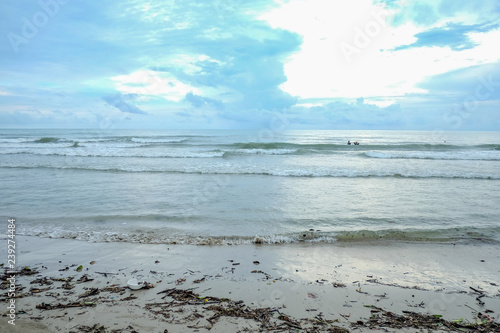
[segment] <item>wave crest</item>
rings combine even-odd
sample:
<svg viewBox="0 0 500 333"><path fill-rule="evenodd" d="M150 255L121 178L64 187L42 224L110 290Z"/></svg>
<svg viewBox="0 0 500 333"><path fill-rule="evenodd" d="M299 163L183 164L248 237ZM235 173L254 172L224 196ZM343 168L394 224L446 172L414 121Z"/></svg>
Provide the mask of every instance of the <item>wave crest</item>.
<svg viewBox="0 0 500 333"><path fill-rule="evenodd" d="M141 227L141 233L134 229L120 231L100 230L96 227L85 229L77 230L51 226L42 226L38 227L20 227L18 231L20 235L48 238L58 238L75 239L90 242L115 242L161 244L216 245L243 245L247 244L264 245L289 244L302 242L311 243L362 243L395 241L412 242L443 242L447 243L466 242L494 243L500 245L500 228L479 228L467 227L444 229L406 229L364 230L328 232L323 232L319 230L309 230L301 232L282 234L246 236L189 236L159 229L149 230Z"/></svg>

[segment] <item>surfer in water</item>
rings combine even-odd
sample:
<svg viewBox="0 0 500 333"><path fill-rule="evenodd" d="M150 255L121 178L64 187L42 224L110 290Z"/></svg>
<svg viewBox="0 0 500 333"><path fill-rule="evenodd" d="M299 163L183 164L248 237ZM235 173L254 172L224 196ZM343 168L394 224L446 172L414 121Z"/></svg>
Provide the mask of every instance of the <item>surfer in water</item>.
<svg viewBox="0 0 500 333"><path fill-rule="evenodd" d="M348 139L347 145L351 145L350 139L349 141Z"/></svg>

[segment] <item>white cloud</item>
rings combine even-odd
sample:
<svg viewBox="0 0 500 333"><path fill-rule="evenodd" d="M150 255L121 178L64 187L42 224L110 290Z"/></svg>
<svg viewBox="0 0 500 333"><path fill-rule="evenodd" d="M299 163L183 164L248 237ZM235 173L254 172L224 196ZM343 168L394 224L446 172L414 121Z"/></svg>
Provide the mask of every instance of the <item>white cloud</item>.
<svg viewBox="0 0 500 333"><path fill-rule="evenodd" d="M500 55L495 40L499 40L500 35L498 31L478 34L471 34L471 38L481 45L474 48L458 52L446 47L428 47L414 48L398 51L392 51L395 47L415 42L415 34L428 29L410 22L394 27L384 20L386 16L395 14L394 10L390 11L368 0L361 0L345 2L322 0L305 1L301 0L293 0L259 17L274 27L293 31L304 37L301 49L286 60L285 69L287 81L280 86L286 93L303 98L326 98L393 97L416 93L426 93L416 85L427 77L478 64L499 61ZM458 16L446 21L460 20Z"/></svg>
<svg viewBox="0 0 500 333"><path fill-rule="evenodd" d="M140 70L127 75L123 75L112 77L116 84L116 89L122 93L128 94L147 95L156 95L164 98L167 100L177 102L181 101L185 96L189 92L197 93L197 89L178 80L168 73L160 72L149 70Z"/></svg>

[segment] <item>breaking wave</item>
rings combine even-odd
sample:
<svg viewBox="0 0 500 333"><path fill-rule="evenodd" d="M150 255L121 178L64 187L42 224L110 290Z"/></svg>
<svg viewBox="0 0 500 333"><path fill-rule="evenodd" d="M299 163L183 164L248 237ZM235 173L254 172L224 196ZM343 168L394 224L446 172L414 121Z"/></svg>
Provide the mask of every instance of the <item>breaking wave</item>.
<svg viewBox="0 0 500 333"><path fill-rule="evenodd" d="M444 151L446 152L438 151L397 151L371 151L365 152L362 154L369 158L392 159L425 159L448 160L477 160L496 161L500 161L500 151L494 150L489 150L487 151Z"/></svg>
<svg viewBox="0 0 500 333"><path fill-rule="evenodd" d="M433 242L456 243L461 242L500 243L500 228L464 228L413 230L397 230L393 229L383 230L365 230L330 232L323 232L319 230L308 230L301 232L282 234L242 236L203 236L177 235L170 230L154 229L148 230L146 228L117 231L101 230L95 227L78 230L50 226L26 228L21 226L18 231L18 235L33 236L47 238L57 238L74 239L89 242L114 242L160 244L216 245L243 245L247 244L264 245L287 244L306 242L307 243L366 243L395 241L400 242Z"/></svg>

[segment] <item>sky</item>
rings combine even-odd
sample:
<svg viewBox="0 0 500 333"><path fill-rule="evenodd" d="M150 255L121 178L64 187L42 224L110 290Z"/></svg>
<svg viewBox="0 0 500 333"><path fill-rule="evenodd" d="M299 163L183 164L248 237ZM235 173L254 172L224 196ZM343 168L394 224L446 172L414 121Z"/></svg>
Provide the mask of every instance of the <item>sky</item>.
<svg viewBox="0 0 500 333"><path fill-rule="evenodd" d="M203 1L179 0L98 0L2 0L0 4L0 128L143 128L147 129L246 128L422 130L500 130L500 2L496 0L210 0Z"/></svg>

